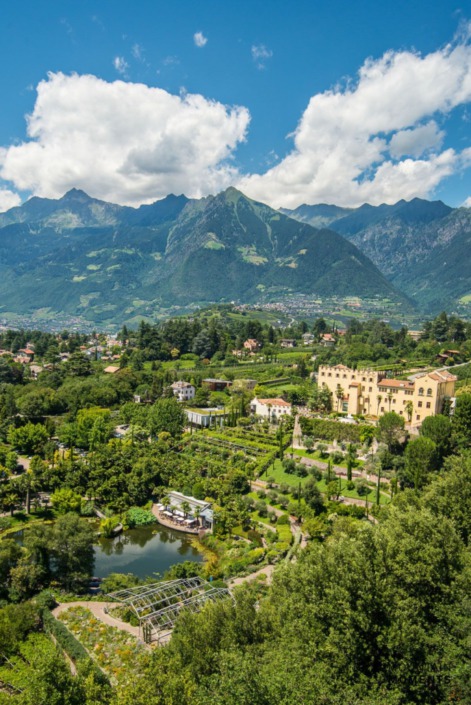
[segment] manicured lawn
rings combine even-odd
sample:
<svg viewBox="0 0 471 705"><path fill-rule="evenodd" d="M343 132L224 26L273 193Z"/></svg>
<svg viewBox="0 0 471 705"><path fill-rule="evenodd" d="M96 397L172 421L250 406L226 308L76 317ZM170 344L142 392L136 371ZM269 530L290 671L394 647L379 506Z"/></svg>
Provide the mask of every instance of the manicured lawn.
<svg viewBox="0 0 471 705"><path fill-rule="evenodd" d="M284 471L281 461L276 458L274 468L270 466L267 473L263 474L260 479L265 480L269 477L273 477L277 485L286 484L292 487L297 487L300 483L302 487L311 475L304 477L299 477L293 474L289 474ZM360 496L355 490L347 490L346 480L341 479L341 495L351 498L364 500L364 496ZM327 483L323 479L318 481L317 485L322 493L326 493L326 487ZM371 491L368 495L368 503L375 502L376 494L375 489L373 486ZM380 493L380 504L386 504L390 502L389 496ZM250 493L250 496L258 500L256 493ZM294 500L289 496L290 502Z"/></svg>
<svg viewBox="0 0 471 705"><path fill-rule="evenodd" d="M277 458L274 464L274 468L271 464L265 473L259 479L266 481L270 477L274 478L275 482L278 484L286 484L297 487L300 482L302 486L306 482L309 476L303 477L299 477L293 474L289 474L284 471L281 461Z"/></svg>
<svg viewBox="0 0 471 705"><path fill-rule="evenodd" d="M342 479L341 484L341 488L340 495L346 497L365 501L365 496L360 496L356 490L348 490L346 486L346 481ZM372 488L370 493L367 496L369 506L370 505L376 502L376 490ZM325 494L327 487L327 482L323 479L317 483L317 485L320 491ZM390 498L385 495L380 493L380 504L384 505L390 503Z"/></svg>
<svg viewBox="0 0 471 705"><path fill-rule="evenodd" d="M258 512L254 511L255 512L251 512L251 517L252 517L254 521L263 523L264 524L268 525L276 529L276 525L272 523L268 517L261 516Z"/></svg>
<svg viewBox="0 0 471 705"><path fill-rule="evenodd" d="M319 460L327 465L328 458L322 457L319 451L313 451L309 453L307 450L298 449L294 449L294 454L303 457L314 460ZM347 463L345 459L340 462L336 462L335 465L340 467L347 468ZM355 461L356 464L355 467L361 467L364 465L364 461L357 459ZM291 449L289 447L287 453L291 453Z"/></svg>

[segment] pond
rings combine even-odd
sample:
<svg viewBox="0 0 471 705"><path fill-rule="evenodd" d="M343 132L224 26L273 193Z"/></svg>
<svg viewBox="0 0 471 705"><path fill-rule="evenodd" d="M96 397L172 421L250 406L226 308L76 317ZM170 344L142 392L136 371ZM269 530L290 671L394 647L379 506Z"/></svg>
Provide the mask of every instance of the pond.
<svg viewBox="0 0 471 705"><path fill-rule="evenodd" d="M191 544L191 538L180 532L173 531L160 525L150 526L129 530L113 538L100 538L94 547L95 555L95 564L94 575L103 578L113 572L130 573L142 578L158 573L162 576L165 571L175 564L185 561L203 562L203 557Z"/></svg>
<svg viewBox="0 0 471 705"><path fill-rule="evenodd" d="M144 578L158 572L162 576L164 572L176 564L186 561L203 562L203 557L191 544L191 538L186 534L168 529L156 523L155 525L128 530L113 538L99 538L94 546L95 560L94 575L101 578L107 577L111 573L132 573L138 577ZM24 529L17 531L13 536L18 543L23 544Z"/></svg>

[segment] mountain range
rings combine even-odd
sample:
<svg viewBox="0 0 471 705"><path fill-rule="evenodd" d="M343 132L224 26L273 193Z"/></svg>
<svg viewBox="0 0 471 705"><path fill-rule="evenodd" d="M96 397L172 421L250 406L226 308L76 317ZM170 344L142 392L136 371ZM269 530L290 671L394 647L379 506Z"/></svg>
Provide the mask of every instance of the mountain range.
<svg viewBox="0 0 471 705"><path fill-rule="evenodd" d="M471 287L470 255L471 249L471 208L451 208L440 201L431 202L416 198L409 202L402 200L393 205L381 205L376 207L366 204L356 209L347 209L323 204L315 205L303 205L294 210L282 210L283 213L302 222L318 227L327 227L344 236L370 258L395 287L409 296L423 312L432 314L442 310L456 310L465 315L470 313Z"/></svg>
<svg viewBox="0 0 471 705"><path fill-rule="evenodd" d="M282 298L291 294L372 297L393 301L408 310L412 304L388 279L347 233L336 232L331 228L347 216L341 208L323 207L325 214L313 225L254 201L232 187L217 195L198 199L171 195L150 205L130 208L97 200L74 188L59 199L32 198L22 205L0 215L0 311L27 315L40 310L50 317L59 312L81 317L96 324L132 323L143 317L151 318L163 309L171 312L173 307L233 300L246 303Z"/></svg>

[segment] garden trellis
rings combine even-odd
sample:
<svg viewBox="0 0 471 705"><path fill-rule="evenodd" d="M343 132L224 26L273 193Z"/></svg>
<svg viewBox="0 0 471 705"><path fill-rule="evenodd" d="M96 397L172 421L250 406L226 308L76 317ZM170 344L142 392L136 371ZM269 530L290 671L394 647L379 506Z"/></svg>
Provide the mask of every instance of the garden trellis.
<svg viewBox="0 0 471 705"><path fill-rule="evenodd" d="M199 577L180 579L129 588L108 594L110 603L121 603L133 611L139 621L139 626L143 637L146 642L155 640L160 641L169 636L179 616L184 613L192 613L199 612L206 604L220 601L232 597L228 589L212 587L211 583Z"/></svg>

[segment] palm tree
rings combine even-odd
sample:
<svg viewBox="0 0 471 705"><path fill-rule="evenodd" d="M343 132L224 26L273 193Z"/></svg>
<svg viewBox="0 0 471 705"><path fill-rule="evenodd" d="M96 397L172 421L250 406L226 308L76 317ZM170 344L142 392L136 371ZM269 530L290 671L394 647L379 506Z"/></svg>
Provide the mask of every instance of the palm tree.
<svg viewBox="0 0 471 705"><path fill-rule="evenodd" d="M197 520L198 526L200 525L200 521L199 521L201 514L201 509L198 507L197 507L193 510L193 514L196 520Z"/></svg>
<svg viewBox="0 0 471 705"><path fill-rule="evenodd" d="M389 411L391 411L391 403L393 398L393 394L390 390L387 395L387 397L389 405Z"/></svg>
<svg viewBox="0 0 471 705"><path fill-rule="evenodd" d="M382 395L379 394L377 397L377 416L379 416L379 409L381 402L383 398Z"/></svg>
<svg viewBox="0 0 471 705"><path fill-rule="evenodd" d="M188 501L183 501L181 504L181 508L184 513L184 517L186 520L187 515L190 513L191 509L191 507Z"/></svg>
<svg viewBox="0 0 471 705"><path fill-rule="evenodd" d="M19 496L14 492L10 492L2 497L2 504L5 509L9 510L12 517L13 513L19 502Z"/></svg>
<svg viewBox="0 0 471 705"><path fill-rule="evenodd" d="M410 399L405 406L405 410L407 414L409 423L411 423L413 414L413 403Z"/></svg>

